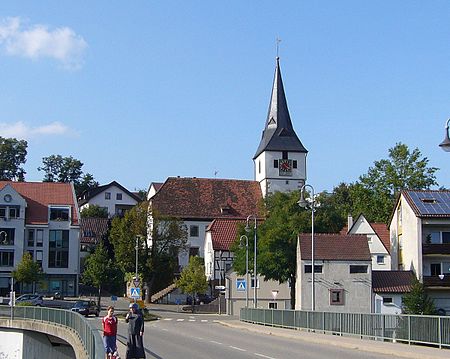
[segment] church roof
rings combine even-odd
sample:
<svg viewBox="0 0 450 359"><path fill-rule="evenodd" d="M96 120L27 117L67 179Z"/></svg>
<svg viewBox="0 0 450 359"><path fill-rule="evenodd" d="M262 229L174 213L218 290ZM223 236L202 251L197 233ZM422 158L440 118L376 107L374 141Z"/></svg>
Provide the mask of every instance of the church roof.
<svg viewBox="0 0 450 359"><path fill-rule="evenodd" d="M293 128L289 113L283 85L278 56L276 62L276 67L270 103L266 122L261 141L254 157L254 160L260 154L265 151L279 151L300 152L307 153L307 151L300 141Z"/></svg>

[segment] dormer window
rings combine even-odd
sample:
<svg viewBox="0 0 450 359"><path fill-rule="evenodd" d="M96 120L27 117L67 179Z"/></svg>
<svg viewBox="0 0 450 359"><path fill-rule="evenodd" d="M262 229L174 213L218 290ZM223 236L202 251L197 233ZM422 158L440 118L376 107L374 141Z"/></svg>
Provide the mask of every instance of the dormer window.
<svg viewBox="0 0 450 359"><path fill-rule="evenodd" d="M227 215L231 214L231 207L227 205L223 205L222 207L221 205L221 214L226 215Z"/></svg>
<svg viewBox="0 0 450 359"><path fill-rule="evenodd" d="M50 209L50 220L55 221L69 221L70 212L69 208L53 207L51 208Z"/></svg>
<svg viewBox="0 0 450 359"><path fill-rule="evenodd" d="M434 198L421 198L421 201L426 204L436 204L438 201Z"/></svg>

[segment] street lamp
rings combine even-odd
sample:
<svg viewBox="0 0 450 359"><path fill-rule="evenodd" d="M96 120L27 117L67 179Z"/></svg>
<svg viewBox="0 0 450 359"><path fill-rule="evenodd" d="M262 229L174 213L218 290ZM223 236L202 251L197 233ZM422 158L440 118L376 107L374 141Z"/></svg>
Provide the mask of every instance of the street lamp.
<svg viewBox="0 0 450 359"><path fill-rule="evenodd" d="M14 306L14 279L11 272L11 276L10 285L11 285L10 290L10 298L11 308L10 315L10 319L13 320L14 314L13 308ZM7 232L2 230L1 232L0 230L0 236L4 236L4 240L3 242L4 244L7 240L8 234Z"/></svg>
<svg viewBox="0 0 450 359"><path fill-rule="evenodd" d="M246 225L245 229L248 233L250 231L249 222L249 221L252 217L254 220L254 266L253 270L254 284L254 308L257 308L257 219L255 215L249 215L246 220Z"/></svg>
<svg viewBox="0 0 450 359"><path fill-rule="evenodd" d="M311 269L312 279L311 300L312 302L311 307L313 312L315 309L315 279L314 256L314 223L315 201L315 195L313 186L308 184L304 184L301 188L300 193L300 199L297 203L303 208L311 208L311 213L312 211L311 218ZM309 187L311 191L311 196L310 201L306 201L304 194L306 187Z"/></svg>
<svg viewBox="0 0 450 359"><path fill-rule="evenodd" d="M444 139L439 145L444 151L449 152L450 152L450 144L449 131L449 127L450 119L448 119L446 123L445 130L445 137Z"/></svg>
<svg viewBox="0 0 450 359"><path fill-rule="evenodd" d="M245 239L246 257L246 308L248 308L248 290L249 286L248 277L248 237L245 235L241 235L240 240L240 247L244 246L243 245L243 239Z"/></svg>

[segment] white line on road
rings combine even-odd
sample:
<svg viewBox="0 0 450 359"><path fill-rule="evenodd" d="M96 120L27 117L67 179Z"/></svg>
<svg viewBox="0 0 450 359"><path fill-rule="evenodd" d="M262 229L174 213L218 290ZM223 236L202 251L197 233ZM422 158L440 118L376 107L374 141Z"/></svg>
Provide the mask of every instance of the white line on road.
<svg viewBox="0 0 450 359"><path fill-rule="evenodd" d="M180 322L184 321L184 319L177 319L178 322Z"/></svg>
<svg viewBox="0 0 450 359"><path fill-rule="evenodd" d="M257 353L254 353L254 355L265 358L270 359L277 359L275 358L261 354Z"/></svg>
<svg viewBox="0 0 450 359"><path fill-rule="evenodd" d="M216 341L212 341L212 339L210 342L215 344L222 345L224 344Z"/></svg>
<svg viewBox="0 0 450 359"><path fill-rule="evenodd" d="M207 322L209 321L204 319L202 320L200 321L202 322Z"/></svg>
<svg viewBox="0 0 450 359"><path fill-rule="evenodd" d="M189 319L189 322L195 322L197 320L193 319Z"/></svg>
<svg viewBox="0 0 450 359"><path fill-rule="evenodd" d="M162 320L167 321L171 321L174 319L172 318L165 318Z"/></svg>
<svg viewBox="0 0 450 359"><path fill-rule="evenodd" d="M246 350L238 347L232 346L230 346L230 348L240 351L246 352Z"/></svg>

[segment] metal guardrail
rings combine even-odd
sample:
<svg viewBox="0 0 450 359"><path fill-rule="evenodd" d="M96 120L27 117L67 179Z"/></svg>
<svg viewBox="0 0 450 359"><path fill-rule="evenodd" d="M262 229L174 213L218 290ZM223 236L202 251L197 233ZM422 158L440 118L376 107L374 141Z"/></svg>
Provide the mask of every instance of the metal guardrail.
<svg viewBox="0 0 450 359"><path fill-rule="evenodd" d="M102 339L98 330L88 321L78 313L66 310L60 309L42 307L24 306L17 306L13 308L13 319L20 319L40 321L55 325L64 326L69 328L76 332L82 343L89 358L96 359L103 359L105 356ZM5 318L11 318L11 308L7 306L0 306L0 317Z"/></svg>
<svg viewBox="0 0 450 359"><path fill-rule="evenodd" d="M450 317L434 316L402 315L346 313L266 309L241 308L240 315L240 320L257 324L296 329L302 329L310 331L317 331L330 334L355 336L368 339L396 341L411 344L421 344L434 345L440 348L450 348Z"/></svg>

